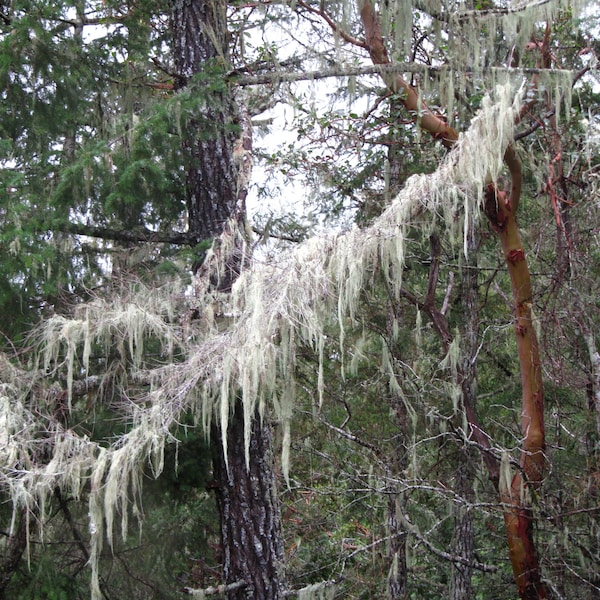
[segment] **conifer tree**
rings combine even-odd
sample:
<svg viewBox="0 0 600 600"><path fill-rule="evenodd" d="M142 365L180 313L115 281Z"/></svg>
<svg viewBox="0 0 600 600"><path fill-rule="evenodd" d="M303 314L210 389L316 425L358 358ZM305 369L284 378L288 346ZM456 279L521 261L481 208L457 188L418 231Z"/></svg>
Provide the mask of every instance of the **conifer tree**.
<svg viewBox="0 0 600 600"><path fill-rule="evenodd" d="M191 84L194 76L211 74L214 79L208 82L213 88L206 98L206 105L199 115L192 116L183 138L183 157L186 168L186 199L190 233L198 243L216 237L213 253L202 268L202 279L209 279L208 289L217 293L229 291L242 268L247 252L245 205L249 176L252 133L249 121L243 117L245 109L237 107L231 90L222 79L229 64L229 54L225 2L201 0L178 0L173 3L171 32L178 88ZM257 413L248 422L241 400L235 398L226 423L211 428L214 484L220 517L224 583L228 598L251 598L278 599L283 588L283 545L274 471L270 424ZM241 442L248 438L248 453Z"/></svg>

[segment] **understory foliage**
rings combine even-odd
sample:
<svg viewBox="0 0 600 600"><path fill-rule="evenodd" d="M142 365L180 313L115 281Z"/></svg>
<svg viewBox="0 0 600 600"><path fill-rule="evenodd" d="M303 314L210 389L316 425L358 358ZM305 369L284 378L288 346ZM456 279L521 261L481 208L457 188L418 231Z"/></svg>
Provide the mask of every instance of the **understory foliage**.
<svg viewBox="0 0 600 600"><path fill-rule="evenodd" d="M13 580L1 589L17 598L71 598L92 597L168 598L219 584L222 553L209 496L213 483L207 442L216 431L226 432L241 399L245 432L238 449L250 462L252 418L275 424L288 586L301 598L502 598L516 594L507 556L502 507L485 466L486 453L498 463L502 480L518 470L522 442L519 368L507 268L483 211L488 185L506 186L506 149L514 147L524 169L519 223L534 282L532 305L546 391L547 475L531 499L542 576L553 598L597 598L600 588L600 406L598 182L600 143L596 62L598 16L587 2L387 2L377 7L392 68L370 73L359 4L297 1L293 6L252 3L228 6L232 64L214 60L180 92L169 53L169 10L161 3L12 2L1 8L0 65L3 92L1 155L0 300L6 319L0 366L0 482L3 499L4 563ZM228 85L254 117L256 180L244 267L230 291L214 290L207 268L226 269L218 260L239 242L233 222L217 243L188 234L181 141L192 126L201 138L217 134L206 115ZM488 448L476 441L463 399L465 360L478 368L471 383ZM430 113L461 133L449 152L435 142L447 139L418 129ZM301 198L302 215L277 210L278 191ZM389 82L402 74L420 99L417 111L406 106L407 93ZM460 591L458 570L469 567L468 585ZM326 88L319 82L324 70L332 69ZM460 549L467 536L472 550Z"/></svg>

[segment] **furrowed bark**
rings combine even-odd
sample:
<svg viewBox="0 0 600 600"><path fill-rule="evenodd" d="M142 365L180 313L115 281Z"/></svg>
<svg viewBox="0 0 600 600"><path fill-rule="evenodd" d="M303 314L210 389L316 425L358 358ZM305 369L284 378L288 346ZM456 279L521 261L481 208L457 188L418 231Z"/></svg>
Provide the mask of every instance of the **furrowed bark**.
<svg viewBox="0 0 600 600"><path fill-rule="evenodd" d="M215 429L218 441L212 445L214 477L217 483L215 489L219 507L224 558L224 580L229 584L241 581L247 584L227 593L228 600L242 600L250 598L258 600L275 600L281 597L283 590L281 574L284 556L278 500L276 494L276 482L272 467L272 443L270 427L257 416L253 421L248 466L245 461L243 408L238 400L226 435L228 439L226 460L220 440L221 432Z"/></svg>
<svg viewBox="0 0 600 600"><path fill-rule="evenodd" d="M457 383L461 386L461 410L467 415L467 407L475 410L477 395L477 358L479 343L480 313L479 309L477 256L478 248L478 234L474 221L470 220L466 234L468 254L463 259L460 267L461 277L461 299L464 309L464 315L460 328L461 358L457 370ZM465 559L464 564L453 563L449 591L449 600L473 600L472 577L472 564L475 558L475 544L472 505L475 501L474 482L476 471L476 453L472 445L466 442L459 448L458 463L455 475L459 494L467 501L464 506L457 504L453 506L455 526L451 548L452 553ZM492 470L497 467L497 463L491 454L486 453L488 460L495 461ZM473 434L472 430L465 432L470 438Z"/></svg>
<svg viewBox="0 0 600 600"><path fill-rule="evenodd" d="M222 88L208 93L200 88L198 93L206 94L203 111L191 120L187 134L183 139L183 150L186 172L186 199L188 211L189 231L193 236L192 244L218 236L236 207L236 168L233 154L236 137L235 129L237 114L235 103L228 87L224 83ZM226 66L227 56L226 3L221 1L174 0L171 17L173 38L172 42L177 76L175 89L181 89L189 85L194 76L208 68L216 71Z"/></svg>
<svg viewBox="0 0 600 600"><path fill-rule="evenodd" d="M463 558L464 562L453 562L449 590L449 600L472 600L473 596L472 582L473 566L475 555L473 515L470 506L453 506L455 524L450 551L453 555ZM460 495L470 502L474 500L473 482L474 476L474 470L470 460L468 447L463 447L459 456L459 463L456 470L457 487Z"/></svg>
<svg viewBox="0 0 600 600"><path fill-rule="evenodd" d="M407 503L406 492L397 485L408 465L408 453L407 442L410 438L409 419L404 401L394 390L389 389L389 402L397 433L394 438L392 453L387 463L389 472L387 503L387 530L390 541L387 549L388 559L387 592L387 600L405 600L408 595L408 579L407 549L409 537L401 516L407 513ZM397 145L391 144L388 149L389 175L389 195L394 196L400 191L405 179L403 167L404 156ZM393 321L401 318L395 301L390 300L387 324L387 336L390 341L394 339L394 330ZM397 344L389 343L395 360L402 360L401 350ZM395 109L400 109L399 100L391 99L391 106Z"/></svg>
<svg viewBox="0 0 600 600"><path fill-rule="evenodd" d="M389 474L388 472L389 482L387 486L387 531L390 542L387 550L388 558L387 591L387 600L404 600L408 594L408 576L407 553L408 532L404 526L402 517L406 512L406 494L398 488L397 482L401 477L407 466L407 455L406 440L409 439L407 410L402 398L390 391L389 403L398 433L394 441L394 449L388 462ZM391 334L391 325L387 334Z"/></svg>
<svg viewBox="0 0 600 600"><path fill-rule="evenodd" d="M213 426L211 438L214 477L223 552L223 592L228 600L248 599L275 600L281 597L283 588L283 545L273 466L271 430L268 422L255 413L251 426L248 463L246 459L243 410L240 399L232 403L227 429ZM182 148L186 161L186 193L188 212L189 232L195 242L214 237L210 258L203 262L197 281L197 290L227 293L243 266L246 250L245 202L251 168L251 124L243 106L237 104L227 83L216 81L214 91L198 90L206 95L202 109L189 121ZM179 88L186 86L195 75L228 63L225 0L174 0L172 14L173 44Z"/></svg>

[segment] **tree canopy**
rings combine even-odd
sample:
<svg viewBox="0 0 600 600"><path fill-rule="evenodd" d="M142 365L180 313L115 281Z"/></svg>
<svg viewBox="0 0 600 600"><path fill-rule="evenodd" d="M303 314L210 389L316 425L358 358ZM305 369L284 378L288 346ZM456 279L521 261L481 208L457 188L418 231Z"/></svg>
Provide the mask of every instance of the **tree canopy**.
<svg viewBox="0 0 600 600"><path fill-rule="evenodd" d="M0 12L1 153L0 293L4 342L0 362L0 474L6 542L0 568L0 596L26 598L81 598L90 583L93 598L152 597L223 593L229 598L262 597L251 572L269 568L269 597L507 598L596 598L600 589L598 502L600 419L598 158L600 143L597 60L599 12L594 3L539 0L532 2L229 2L198 0L135 2L13 2ZM245 518L255 524L257 556L243 555ZM220 533L208 498L214 489L220 516Z"/></svg>

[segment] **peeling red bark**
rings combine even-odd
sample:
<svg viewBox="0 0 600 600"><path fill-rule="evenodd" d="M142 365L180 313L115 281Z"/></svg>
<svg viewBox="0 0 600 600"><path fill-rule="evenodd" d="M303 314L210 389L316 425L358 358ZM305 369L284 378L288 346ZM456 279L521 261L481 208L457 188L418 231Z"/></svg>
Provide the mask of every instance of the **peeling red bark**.
<svg viewBox="0 0 600 600"><path fill-rule="evenodd" d="M521 425L523 440L519 469L512 479L511 485L505 489L500 485L500 496L504 506L504 516L511 563L520 598L524 600L538 600L548 598L547 591L542 581L537 553L533 537L534 518L531 507L531 490L538 488L543 479L546 465L544 416L543 411L543 389L537 336L532 321L532 291L530 275L513 207L518 204L518 197L512 203L504 193L491 184L486 191L485 211L492 225L502 223L501 227L495 227L504 253L511 282L513 299L515 307L515 332L520 365L522 389L522 420Z"/></svg>
<svg viewBox="0 0 600 600"><path fill-rule="evenodd" d="M546 465L543 405L543 390L537 337L532 322L532 290L529 270L515 215L519 205L522 182L521 164L513 147L509 146L505 151L504 160L511 177L510 193L497 189L496 184L490 184L485 193L485 212L501 243L511 281L513 299L515 308L515 331L521 375L522 391L522 420L521 425L523 441L519 469L506 489L499 483L500 498L504 505L505 522L510 558L519 595L524 600L538 600L547 598L547 591L541 579L539 563L533 536L534 517L531 507L531 490L538 488L543 479ZM421 127L448 148L452 147L458 138L457 132L440 116L435 114L420 100L415 90L397 74L381 73L385 83L393 92L400 93L403 104L412 114ZM359 8L365 31L365 41L373 64L389 64L390 60L383 39L378 16L371 0L359 0ZM487 461L493 481L499 482L496 460ZM468 418L476 418L474 407L465 406ZM471 425L474 431L481 431L475 421Z"/></svg>

